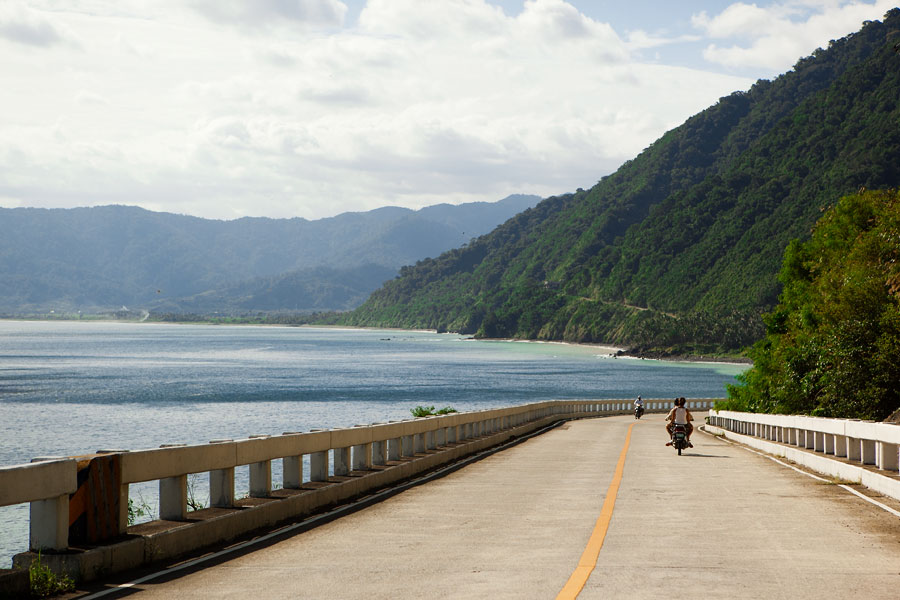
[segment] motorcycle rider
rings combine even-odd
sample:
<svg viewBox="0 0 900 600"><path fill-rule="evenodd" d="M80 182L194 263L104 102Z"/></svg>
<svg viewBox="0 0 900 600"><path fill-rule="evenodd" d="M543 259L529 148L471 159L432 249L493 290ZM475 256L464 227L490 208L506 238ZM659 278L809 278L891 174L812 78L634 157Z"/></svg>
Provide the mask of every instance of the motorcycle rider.
<svg viewBox="0 0 900 600"><path fill-rule="evenodd" d="M669 434L670 440L666 445L668 446L672 445L672 430L676 424L684 425L685 429L688 448L694 447L690 441L693 430L693 426L691 422L694 419L691 413L686 407L686 397L675 398L674 406L666 416L667 425L666 426L667 433Z"/></svg>
<svg viewBox="0 0 900 600"><path fill-rule="evenodd" d="M634 406L635 410L639 409L641 414L643 414L644 410L644 402L641 397L640 394L634 402Z"/></svg>

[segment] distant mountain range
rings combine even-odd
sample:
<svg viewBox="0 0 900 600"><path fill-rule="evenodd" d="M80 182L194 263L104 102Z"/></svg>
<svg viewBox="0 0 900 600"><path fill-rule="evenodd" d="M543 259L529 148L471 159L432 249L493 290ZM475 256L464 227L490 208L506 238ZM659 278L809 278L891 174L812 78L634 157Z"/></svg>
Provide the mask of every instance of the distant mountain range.
<svg viewBox="0 0 900 600"><path fill-rule="evenodd" d="M125 307L163 312L219 312L344 310L354 308L385 281L395 277L401 267L460 246L539 202L538 196L513 195L494 203L441 204L417 210L389 207L318 220L251 218L223 221L148 211L137 207L115 206L70 209L0 208L0 311L10 314L71 311L97 312Z"/></svg>
<svg viewBox="0 0 900 600"><path fill-rule="evenodd" d="M900 9L893 8L879 21L866 22L861 30L799 60L791 71L772 81L760 80L747 92L735 92L661 137L643 152L590 189L547 199L466 246L403 269L401 278L390 281L343 321L347 324L447 329L484 336L613 343L699 353L740 348L763 336L761 313L774 307L781 287L777 277L785 248L791 239L806 238L824 208L861 188L897 188L900 181Z"/></svg>

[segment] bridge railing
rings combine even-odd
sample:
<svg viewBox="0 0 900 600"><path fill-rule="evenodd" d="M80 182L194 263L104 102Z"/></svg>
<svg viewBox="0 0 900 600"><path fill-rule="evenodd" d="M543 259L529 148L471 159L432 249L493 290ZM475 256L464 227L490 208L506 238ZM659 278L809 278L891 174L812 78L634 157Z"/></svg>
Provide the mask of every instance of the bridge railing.
<svg viewBox="0 0 900 600"><path fill-rule="evenodd" d="M77 491L77 467L75 459L38 460L38 462L20 465L0 467L0 506L30 503L30 539L37 548L46 547L59 549L67 546L68 536L69 496Z"/></svg>
<svg viewBox="0 0 900 600"><path fill-rule="evenodd" d="M169 530L186 530L185 525L206 527L189 535L171 534L179 539L166 547L162 538L155 539L152 550L129 551L140 555L122 568L178 554L311 513L389 485L530 432L558 420L612 415L632 412L632 400L559 400L509 407L353 427L255 436L245 439L216 440L200 445L168 444L153 449L99 451L93 455L37 459L33 463L0 468L0 506L30 502L29 550L62 551L70 547L75 531L88 546L113 543L129 532L128 513L129 485L158 480L160 531L169 522ZM188 476L209 473L210 511L202 517L188 510ZM235 468L249 466L249 501L235 497ZM671 400L646 399L644 408L649 412L666 412L672 405ZM272 479L272 461L282 460L282 482L276 495ZM689 400L688 406L696 410L713 407L714 399ZM68 558L63 569L84 580L92 574L70 567L75 559ZM104 554L103 564L97 563L97 572L117 569ZM257 518L247 517L256 510Z"/></svg>
<svg viewBox="0 0 900 600"><path fill-rule="evenodd" d="M760 414L710 410L709 423L725 430L790 445L857 462L864 465L874 465L877 469L895 473L900 472L900 426L894 424L843 419L834 419L805 416Z"/></svg>

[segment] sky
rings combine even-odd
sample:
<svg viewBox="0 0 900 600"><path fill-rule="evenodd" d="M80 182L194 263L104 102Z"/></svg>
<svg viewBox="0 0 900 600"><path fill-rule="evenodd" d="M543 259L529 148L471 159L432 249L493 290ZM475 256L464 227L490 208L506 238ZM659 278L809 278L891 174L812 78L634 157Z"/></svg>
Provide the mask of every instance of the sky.
<svg viewBox="0 0 900 600"><path fill-rule="evenodd" d="M894 3L877 0L784 0L749 3L709 0L156 0L0 0L0 207L64 208L118 204L219 220L247 216L316 219L389 205L419 208L434 204L498 200L514 192L548 196L590 187L665 133L728 94L790 70L798 59L860 28L864 20L880 20Z"/></svg>

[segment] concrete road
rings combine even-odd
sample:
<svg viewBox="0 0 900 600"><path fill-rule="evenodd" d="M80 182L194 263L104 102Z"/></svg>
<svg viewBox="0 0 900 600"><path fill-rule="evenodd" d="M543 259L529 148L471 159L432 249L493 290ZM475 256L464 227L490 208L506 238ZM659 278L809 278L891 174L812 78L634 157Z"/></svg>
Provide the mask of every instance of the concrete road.
<svg viewBox="0 0 900 600"><path fill-rule="evenodd" d="M518 598L556 598L577 565L595 526L632 418L618 417L572 422L445 477L318 528L208 567L154 579L108 597L161 598ZM614 512L596 565L578 598L750 598L757 600L847 597L854 595L872 600L900 598L900 519L855 497L836 485L825 485L742 448L697 431L693 448L680 457L665 444L662 416L649 415L635 425Z"/></svg>

